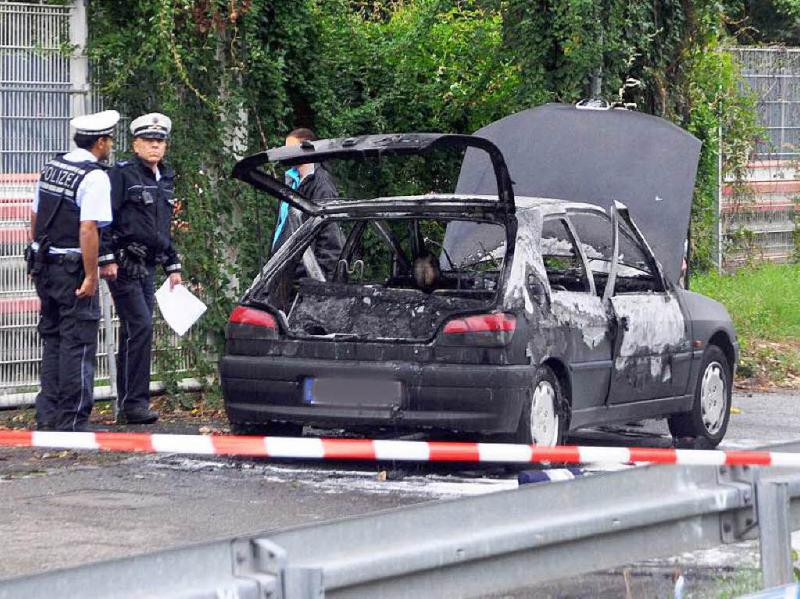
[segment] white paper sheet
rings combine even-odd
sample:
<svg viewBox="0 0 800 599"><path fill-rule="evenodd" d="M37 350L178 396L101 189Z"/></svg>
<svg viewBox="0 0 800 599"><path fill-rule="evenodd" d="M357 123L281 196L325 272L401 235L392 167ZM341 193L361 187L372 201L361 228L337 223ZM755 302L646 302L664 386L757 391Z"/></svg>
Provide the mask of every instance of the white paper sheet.
<svg viewBox="0 0 800 599"><path fill-rule="evenodd" d="M192 326L207 309L206 305L182 285L177 285L174 289L170 289L169 279L168 278L156 292L155 296L161 313L164 319L180 337Z"/></svg>

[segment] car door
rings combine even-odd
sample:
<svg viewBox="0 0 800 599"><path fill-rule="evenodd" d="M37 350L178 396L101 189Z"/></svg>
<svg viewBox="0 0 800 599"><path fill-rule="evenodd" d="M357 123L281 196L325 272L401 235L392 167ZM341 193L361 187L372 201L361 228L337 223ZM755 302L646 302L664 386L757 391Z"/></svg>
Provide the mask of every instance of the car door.
<svg viewBox="0 0 800 599"><path fill-rule="evenodd" d="M606 290L616 323L612 381L608 404L616 404L682 395L685 391L689 373L690 355L688 324L676 295L668 287L653 254L624 206L618 203L613 207L616 253L612 262Z"/></svg>
<svg viewBox="0 0 800 599"><path fill-rule="evenodd" d="M558 329L558 338L566 339L566 347L562 348L564 355L559 357L568 365L571 377L571 398L573 411L602 406L606 400L612 368L612 347L611 322L609 315L596 291L593 280L588 274L586 257L583 252L575 231L566 215L546 217L542 225L541 253L551 291L550 308L554 321L552 326Z"/></svg>
<svg viewBox="0 0 800 599"><path fill-rule="evenodd" d="M649 248L622 204L612 207L612 219L601 210L587 209L570 211L570 219L576 231L598 294L612 321L613 349L613 370L608 391L608 404L614 404L681 395L685 392L689 374L690 356L687 326L675 294L668 289Z"/></svg>

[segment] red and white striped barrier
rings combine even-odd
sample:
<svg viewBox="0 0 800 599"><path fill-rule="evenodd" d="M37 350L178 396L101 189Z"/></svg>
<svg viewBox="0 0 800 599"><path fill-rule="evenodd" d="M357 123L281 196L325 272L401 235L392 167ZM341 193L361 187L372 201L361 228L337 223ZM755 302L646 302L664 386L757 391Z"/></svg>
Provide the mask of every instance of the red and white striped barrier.
<svg viewBox="0 0 800 599"><path fill-rule="evenodd" d="M575 446L541 447L520 444L309 438L217 435L182 435L137 433L47 432L15 430L0 430L0 446L76 449L122 452L159 453L334 460L439 462L535 463L550 462L587 464L655 463L659 464L765 466L800 467L800 454L764 451L735 451Z"/></svg>

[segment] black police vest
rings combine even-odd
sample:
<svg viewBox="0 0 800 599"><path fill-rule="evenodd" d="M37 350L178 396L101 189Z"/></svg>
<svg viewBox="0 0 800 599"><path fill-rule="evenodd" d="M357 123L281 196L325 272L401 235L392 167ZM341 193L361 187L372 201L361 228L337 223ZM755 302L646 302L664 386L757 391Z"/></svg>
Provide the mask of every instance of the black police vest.
<svg viewBox="0 0 800 599"><path fill-rule="evenodd" d="M35 230L35 237L39 242L46 234L53 246L62 248L79 247L80 209L77 203L77 191L80 184L89 172L103 167L97 163L89 161L71 162L64 160L62 156L58 156L46 164L40 175L39 186L39 199Z"/></svg>
<svg viewBox="0 0 800 599"><path fill-rule="evenodd" d="M121 184L124 195L124 200L114 214L113 230L119 239L119 247L123 247L132 241L145 245L152 257L164 252L170 247L171 233L171 221L173 213L174 174L171 168L161 163L161 178L156 182L155 173L139 159L135 157L131 159L118 162L115 169L121 176ZM112 175L113 186L118 179Z"/></svg>

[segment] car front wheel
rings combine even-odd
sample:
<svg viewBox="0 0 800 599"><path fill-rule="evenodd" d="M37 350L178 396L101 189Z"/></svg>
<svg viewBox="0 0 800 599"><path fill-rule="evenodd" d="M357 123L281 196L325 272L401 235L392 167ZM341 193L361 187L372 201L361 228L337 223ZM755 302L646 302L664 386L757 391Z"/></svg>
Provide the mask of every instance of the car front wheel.
<svg viewBox="0 0 800 599"><path fill-rule="evenodd" d="M725 435L730 415L732 391L731 369L723 351L715 345L709 345L705 352L695 390L692 411L671 416L668 421L671 434L675 437L687 437L702 438L713 446L717 445Z"/></svg>
<svg viewBox="0 0 800 599"><path fill-rule="evenodd" d="M564 424L563 408L564 400L562 388L554 372L548 366L541 366L538 370L532 386L524 404L517 430L514 436L514 441L518 443L545 446L555 446L560 444L563 438Z"/></svg>

